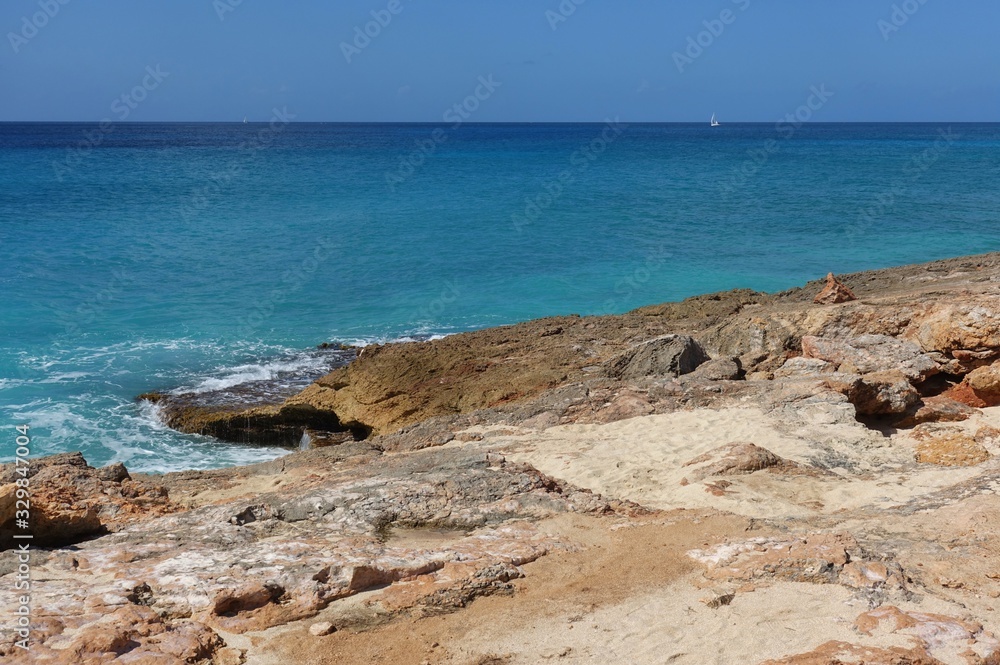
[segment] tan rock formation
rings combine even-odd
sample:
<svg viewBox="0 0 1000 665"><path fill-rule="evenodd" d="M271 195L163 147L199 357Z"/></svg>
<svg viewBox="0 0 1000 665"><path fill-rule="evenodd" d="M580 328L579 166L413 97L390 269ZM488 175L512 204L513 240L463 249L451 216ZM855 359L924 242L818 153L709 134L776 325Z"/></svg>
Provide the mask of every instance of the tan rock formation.
<svg viewBox="0 0 1000 665"><path fill-rule="evenodd" d="M816 304L838 304L852 301L857 299L852 290L836 278L833 273L828 273L826 279L826 283L822 291L816 295L813 301Z"/></svg>

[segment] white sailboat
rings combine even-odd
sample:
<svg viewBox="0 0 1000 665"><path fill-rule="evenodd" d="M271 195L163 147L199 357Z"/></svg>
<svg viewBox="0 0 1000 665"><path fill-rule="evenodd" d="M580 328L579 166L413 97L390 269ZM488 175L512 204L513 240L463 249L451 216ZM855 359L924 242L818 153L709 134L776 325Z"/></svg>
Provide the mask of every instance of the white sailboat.
<svg viewBox="0 0 1000 665"><path fill-rule="evenodd" d="M710 126L712 127L716 127L720 126L720 124L716 119L716 115L713 113Z"/></svg>
<svg viewBox="0 0 1000 665"><path fill-rule="evenodd" d="M248 122L247 116L244 116L243 123L243 124L247 124Z"/></svg>

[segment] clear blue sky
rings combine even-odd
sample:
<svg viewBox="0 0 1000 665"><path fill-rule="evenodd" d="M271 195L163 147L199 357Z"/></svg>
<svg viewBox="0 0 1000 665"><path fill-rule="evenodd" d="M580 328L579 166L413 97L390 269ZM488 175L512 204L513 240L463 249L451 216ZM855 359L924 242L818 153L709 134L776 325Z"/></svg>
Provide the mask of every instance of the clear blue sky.
<svg viewBox="0 0 1000 665"><path fill-rule="evenodd" d="M812 119L820 121L1000 121L1000 3L995 0L907 0L913 14L892 24L893 0L586 0L564 21L554 22L560 0L397 0L401 10L349 64L341 49L389 0L4 0L0 6L0 85L0 120L97 120L114 117L112 102L143 83L148 65L170 74L130 110L128 121L269 119L272 107L286 107L301 121L440 121L445 111L476 91L478 77L491 75L502 85L470 116L472 121L599 121L610 115L629 121L702 121L714 111L725 121L774 121L808 100L810 86L826 85L835 95ZM674 56L725 10L733 12L720 35L701 35L706 48L679 72ZM55 14L34 34L22 20L45 10Z"/></svg>

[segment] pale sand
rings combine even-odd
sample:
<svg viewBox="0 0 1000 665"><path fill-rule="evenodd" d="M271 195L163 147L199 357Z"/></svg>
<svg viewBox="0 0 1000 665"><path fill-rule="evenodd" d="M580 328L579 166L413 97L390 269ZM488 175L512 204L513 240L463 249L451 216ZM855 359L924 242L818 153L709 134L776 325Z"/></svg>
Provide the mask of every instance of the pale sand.
<svg viewBox="0 0 1000 665"><path fill-rule="evenodd" d="M489 439L490 447L503 453L509 460L531 464L542 472L609 497L631 500L649 507L663 509L708 507L759 518L802 517L870 506L889 508L973 477L978 472L973 468L916 467L913 463L913 442L884 436L830 411L836 406L815 405L791 418L766 413L754 407L717 410L704 409L635 418L602 425L567 425L519 436L502 436ZM683 464L718 447L737 441L750 442L806 467L825 467L823 476L765 472L725 477L732 485L724 496L714 496L701 481L683 485L693 470ZM963 426L971 428L984 421L1000 421L1000 407Z"/></svg>
<svg viewBox="0 0 1000 665"><path fill-rule="evenodd" d="M700 665L751 663L809 651L828 641L836 640L872 647L912 647L917 644L910 635L900 633L863 636L852 627L857 616L869 608L849 590L840 586L785 582L747 594L737 594L730 605L711 610L701 599L712 595L684 583L632 598L619 604L576 615L542 619L533 626L514 632L498 631L495 626L480 626L466 634L459 648L453 650L454 662L475 663L477 655L492 654L510 658L505 663L532 664L550 660L562 663L610 663ZM968 661L958 655L968 645L943 644L931 654L949 665L967 665ZM955 613L957 607L934 600L918 606L900 602L899 609L929 612Z"/></svg>

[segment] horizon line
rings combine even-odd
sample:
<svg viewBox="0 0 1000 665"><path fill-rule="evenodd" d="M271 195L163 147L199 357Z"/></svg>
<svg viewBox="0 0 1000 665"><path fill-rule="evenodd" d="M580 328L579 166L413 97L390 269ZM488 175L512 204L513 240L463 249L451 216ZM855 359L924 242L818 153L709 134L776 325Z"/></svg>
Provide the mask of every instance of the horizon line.
<svg viewBox="0 0 1000 665"><path fill-rule="evenodd" d="M165 120L123 121L104 119L100 120L0 120L0 124L100 124L105 122L116 125L185 124L270 124L270 120L179 120ZM806 125L888 124L1000 124L1000 120L847 120L845 121L809 121L800 123ZM419 121L397 120L380 121L358 120L328 120L298 121L290 120L283 124L393 125L436 125L453 126L455 122L439 121ZM558 125L605 124L608 120L595 120L569 121L564 120L522 121L464 121L461 125ZM648 125L697 125L708 124L703 120L675 120L669 121L647 120L615 120L619 122ZM723 123L719 126L734 125L766 125L785 122L784 118L772 121L754 121L732 120Z"/></svg>

